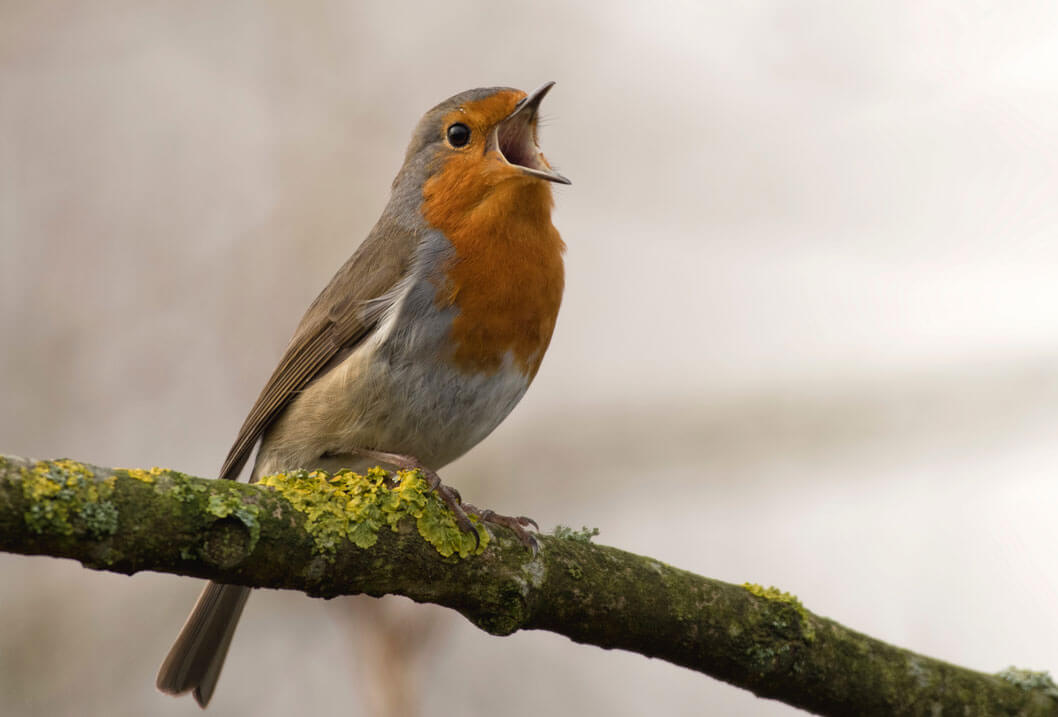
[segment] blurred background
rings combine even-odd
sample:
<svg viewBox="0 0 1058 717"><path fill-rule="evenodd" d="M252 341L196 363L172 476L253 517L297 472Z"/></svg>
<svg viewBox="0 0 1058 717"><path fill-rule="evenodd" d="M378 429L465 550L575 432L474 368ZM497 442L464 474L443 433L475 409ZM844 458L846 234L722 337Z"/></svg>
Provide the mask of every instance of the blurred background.
<svg viewBox="0 0 1058 717"><path fill-rule="evenodd" d="M558 84L546 101L542 147L574 186L557 188L555 222L568 242L568 290L554 341L531 392L493 436L443 473L472 502L554 524L599 527L600 541L731 582L754 581L793 592L812 610L892 643L976 669L1058 669L1058 580L1055 570L1058 446L1058 9L1053 3L903 2L531 3L267 2L6 2L0 14L0 452L126 466L165 466L212 476L306 306L374 224L419 115L450 94L476 86ZM251 599L209 713L213 715L685 714L786 715L796 711L667 663L583 646L546 632L490 638L453 613L397 598L319 600L262 590ZM0 703L8 715L191 715L195 705L154 692L154 674L201 586L195 580L154 574L125 577L88 571L71 562L0 554Z"/></svg>

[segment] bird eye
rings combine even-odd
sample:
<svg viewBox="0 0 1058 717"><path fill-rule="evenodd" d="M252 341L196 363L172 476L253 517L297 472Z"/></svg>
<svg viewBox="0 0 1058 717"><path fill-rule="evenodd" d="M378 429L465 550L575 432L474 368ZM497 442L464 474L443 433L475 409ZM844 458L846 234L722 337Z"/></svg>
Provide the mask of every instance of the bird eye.
<svg viewBox="0 0 1058 717"><path fill-rule="evenodd" d="M447 132L447 138L450 145L457 148L465 146L470 140L471 131L464 123L456 123L448 127Z"/></svg>

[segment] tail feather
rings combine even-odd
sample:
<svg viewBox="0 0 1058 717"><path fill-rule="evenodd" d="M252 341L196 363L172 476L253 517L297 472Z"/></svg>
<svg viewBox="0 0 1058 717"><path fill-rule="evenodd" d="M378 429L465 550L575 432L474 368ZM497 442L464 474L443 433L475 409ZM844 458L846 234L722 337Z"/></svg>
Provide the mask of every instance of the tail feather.
<svg viewBox="0 0 1058 717"><path fill-rule="evenodd" d="M227 652L246 601L250 593L250 588L209 582L206 586L161 667L156 682L157 688L163 692L176 695L192 690L197 703L204 709L214 692Z"/></svg>

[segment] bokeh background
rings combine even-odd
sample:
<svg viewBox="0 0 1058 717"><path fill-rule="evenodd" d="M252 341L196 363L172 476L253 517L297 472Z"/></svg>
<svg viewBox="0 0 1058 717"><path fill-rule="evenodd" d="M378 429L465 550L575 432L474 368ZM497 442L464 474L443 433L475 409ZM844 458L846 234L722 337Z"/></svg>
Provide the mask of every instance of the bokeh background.
<svg viewBox="0 0 1058 717"><path fill-rule="evenodd" d="M1057 493L1058 489L1058 10L1053 3L923 2L532 3L268 2L1 1L0 24L0 452L213 474L304 309L375 222L418 116L439 100L471 86L558 83L544 105L543 147L574 185L558 189L555 222L568 242L568 290L552 348L532 390L507 422L444 475L473 502L559 524L599 527L602 541L727 581L773 584L799 595L810 609L890 642L977 669L1058 669ZM795 711L661 661L581 646L545 632L490 638L453 613L395 598L320 600L263 590L249 602L210 715L690 714L785 715ZM90 572L71 562L0 554L0 702L6 715L189 715L198 708L154 692L154 673L200 588L195 580L152 574L127 577Z"/></svg>

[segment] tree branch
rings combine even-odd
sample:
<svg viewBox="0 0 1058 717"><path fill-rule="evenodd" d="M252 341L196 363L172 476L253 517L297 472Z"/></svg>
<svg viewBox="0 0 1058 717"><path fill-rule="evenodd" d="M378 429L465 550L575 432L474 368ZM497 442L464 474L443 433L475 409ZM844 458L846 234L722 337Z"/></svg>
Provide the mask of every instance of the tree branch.
<svg viewBox="0 0 1058 717"><path fill-rule="evenodd" d="M0 456L0 551L73 558L90 568L125 573L154 570L251 586L301 590L315 596L398 594L456 609L482 630L501 636L523 629L546 629L583 643L628 650L693 669L767 697L822 714L1058 715L1058 690L1045 674L1012 671L1002 677L975 672L885 644L806 611L796 598L773 589L734 585L688 573L657 561L590 542L587 535L542 536L540 554L533 556L502 528L492 538L480 528L481 545L459 531L448 512L415 472L398 474L399 484L375 469L367 477L301 472L271 477L255 485L195 478L174 471L101 468L71 461L34 461Z"/></svg>

